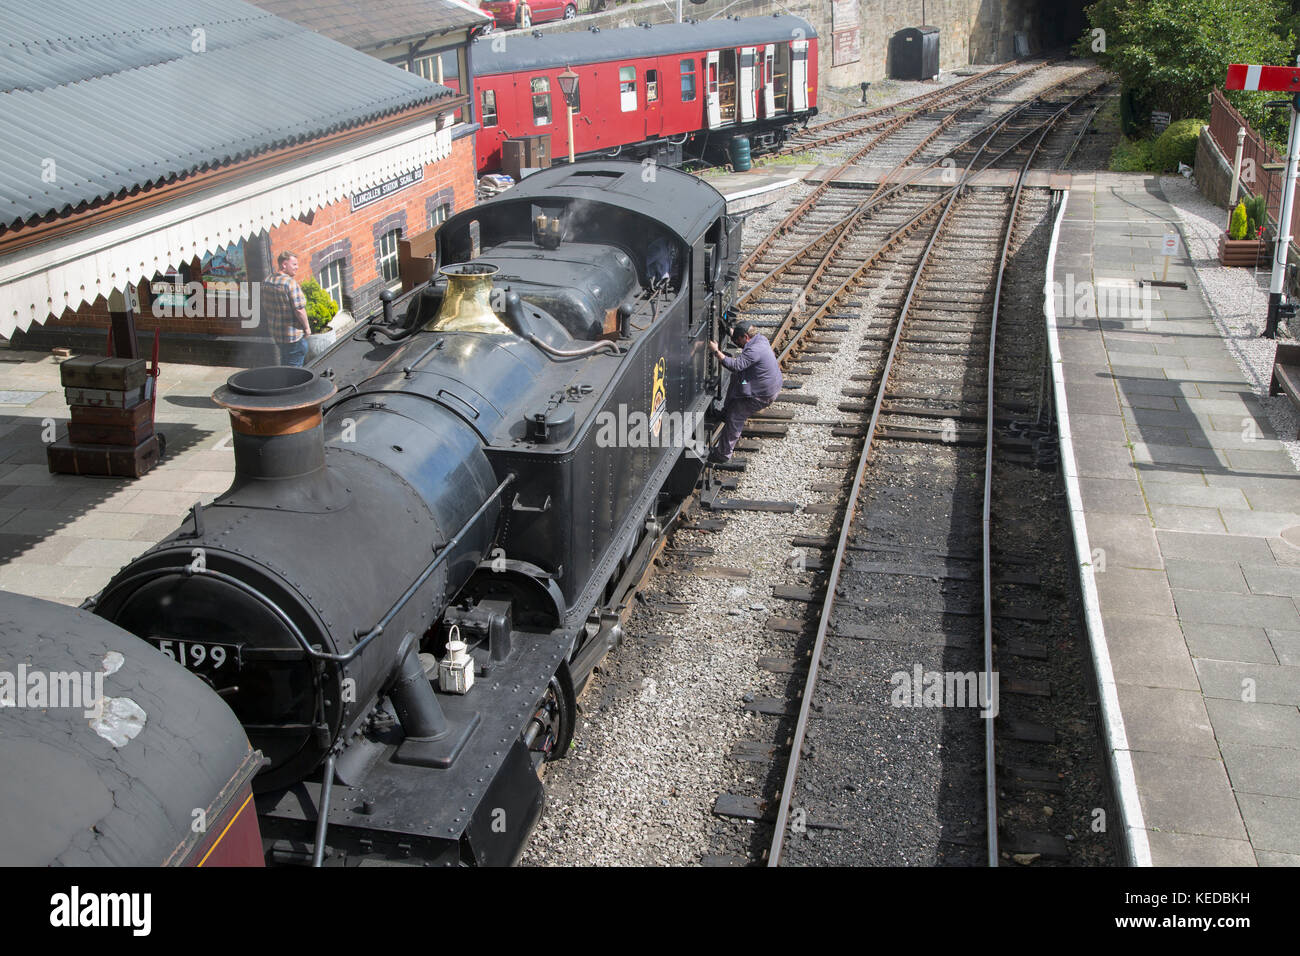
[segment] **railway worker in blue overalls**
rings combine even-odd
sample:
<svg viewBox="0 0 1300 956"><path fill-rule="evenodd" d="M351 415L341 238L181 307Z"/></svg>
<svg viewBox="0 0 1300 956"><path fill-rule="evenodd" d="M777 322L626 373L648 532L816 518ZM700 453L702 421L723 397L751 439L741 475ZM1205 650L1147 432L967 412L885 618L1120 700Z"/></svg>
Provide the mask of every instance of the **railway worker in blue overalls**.
<svg viewBox="0 0 1300 956"><path fill-rule="evenodd" d="M709 462L717 464L729 461L746 421L753 415L773 402L784 384L778 361L767 338L747 323L739 322L730 329L730 339L742 351L736 357L729 357L720 349L717 342L709 341L710 349L732 374L722 412L724 426L721 437L709 455Z"/></svg>

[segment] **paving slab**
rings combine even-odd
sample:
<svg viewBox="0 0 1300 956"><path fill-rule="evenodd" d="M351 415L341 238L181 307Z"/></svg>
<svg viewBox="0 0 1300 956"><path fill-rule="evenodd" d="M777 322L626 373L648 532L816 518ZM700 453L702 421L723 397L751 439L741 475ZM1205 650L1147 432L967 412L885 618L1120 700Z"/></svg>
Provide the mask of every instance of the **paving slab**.
<svg viewBox="0 0 1300 956"><path fill-rule="evenodd" d="M1187 647L1193 657L1212 660L1267 664L1276 664L1280 662L1266 629L1257 625L1195 622L1184 620L1181 624Z"/></svg>
<svg viewBox="0 0 1300 956"><path fill-rule="evenodd" d="M1300 476L1268 423L1257 387L1245 377L1222 339L1189 258L1174 257L1168 278L1188 283L1187 290L1160 289L1149 320L1103 316L1088 330L1063 331L1061 361L1054 364L1071 427L1065 437L1077 466L1067 479L1072 509L1081 514L1090 554L1079 554L1085 589L1095 594L1096 614L1089 619L1093 640L1104 640L1109 667L1098 678L1113 687L1113 717L1123 724L1124 736L1111 738L1116 767L1131 767L1136 790L1120 790L1136 860L1161 865L1293 865L1300 856L1300 548ZM1148 241L1178 227L1177 213L1165 202L1157 177L1102 174L1076 180L1060 230L1051 282L1070 274L1075 282L1132 279L1164 264Z"/></svg>
<svg viewBox="0 0 1300 956"><path fill-rule="evenodd" d="M1251 844L1256 851L1273 851L1300 856L1300 835L1295 824L1300 818L1300 799L1274 795L1243 794L1238 798L1242 814L1247 827Z"/></svg>
<svg viewBox="0 0 1300 956"><path fill-rule="evenodd" d="M1266 865L1263 860L1257 860L1258 855L1247 840L1242 839L1232 840L1175 832L1156 831L1149 834L1151 861L1154 866L1187 866L1210 867L1245 866Z"/></svg>
<svg viewBox="0 0 1300 956"><path fill-rule="evenodd" d="M1207 711L1221 744L1256 744L1262 740L1290 740L1300 733L1300 709L1292 706L1207 698L1205 702Z"/></svg>
<svg viewBox="0 0 1300 956"><path fill-rule="evenodd" d="M1300 750L1270 747L1234 742L1224 742L1219 745L1234 789L1239 794L1245 793L1281 796L1295 796L1300 794Z"/></svg>
<svg viewBox="0 0 1300 956"><path fill-rule="evenodd" d="M1099 548L1104 552L1101 558L1106 567L1163 568L1163 560L1155 532L1147 515L1132 515L1097 513L1086 516L1089 541L1094 551Z"/></svg>

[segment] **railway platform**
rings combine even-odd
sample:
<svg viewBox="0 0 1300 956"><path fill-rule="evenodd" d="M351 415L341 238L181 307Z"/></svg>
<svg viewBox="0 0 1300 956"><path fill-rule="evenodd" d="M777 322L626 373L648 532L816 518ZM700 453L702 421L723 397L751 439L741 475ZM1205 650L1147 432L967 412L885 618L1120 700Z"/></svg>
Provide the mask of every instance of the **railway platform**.
<svg viewBox="0 0 1300 956"><path fill-rule="evenodd" d="M1156 865L1300 865L1300 522L1300 477L1264 413L1260 384L1246 379L1217 328L1181 239L1166 278L1187 288L1142 286L1139 281L1163 277L1162 241L1180 222L1154 177L1100 173L1075 177L1059 217L1048 267L1049 315L1065 471L1106 731L1133 863ZM1089 314L1087 290L1100 305Z"/></svg>
<svg viewBox="0 0 1300 956"><path fill-rule="evenodd" d="M119 568L174 530L196 500L207 502L229 487L234 473L234 453L229 443L229 414L210 400L212 391L237 369L165 363L158 385L157 429L166 439L167 454L159 465L140 479L96 478L48 473L45 445L52 435L67 432L68 410L60 383L58 363L49 353L0 350L0 589L75 605L102 588Z"/></svg>

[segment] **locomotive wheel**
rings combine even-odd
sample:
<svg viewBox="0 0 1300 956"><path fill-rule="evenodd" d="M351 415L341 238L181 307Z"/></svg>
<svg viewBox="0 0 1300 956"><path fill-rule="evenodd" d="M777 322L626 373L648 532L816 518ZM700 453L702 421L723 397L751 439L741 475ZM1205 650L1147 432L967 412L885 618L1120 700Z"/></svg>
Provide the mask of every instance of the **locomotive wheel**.
<svg viewBox="0 0 1300 956"><path fill-rule="evenodd" d="M569 4L564 8L563 17L564 20L572 20L577 14L576 8L573 4Z"/></svg>
<svg viewBox="0 0 1300 956"><path fill-rule="evenodd" d="M518 27L521 29L527 29L532 26L531 10L525 5L520 7L518 18Z"/></svg>

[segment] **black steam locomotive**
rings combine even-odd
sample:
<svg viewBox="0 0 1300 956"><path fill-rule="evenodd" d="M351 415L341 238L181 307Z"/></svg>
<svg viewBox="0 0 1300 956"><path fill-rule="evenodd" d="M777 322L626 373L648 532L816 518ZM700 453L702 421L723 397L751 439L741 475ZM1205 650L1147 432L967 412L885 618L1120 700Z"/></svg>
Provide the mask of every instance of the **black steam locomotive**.
<svg viewBox="0 0 1300 956"><path fill-rule="evenodd" d="M391 861L498 864L515 861L544 804L537 766L566 752L573 732L576 694L621 634L620 614L657 541L702 472L703 414L719 389L720 372L707 347L733 297L741 230L712 186L677 171L610 162L545 169L497 199L447 220L437 236L441 277L401 298L307 369L268 367L237 373L214 396L231 414L237 476L231 488L115 576L94 602L94 612L173 654L217 690L267 761L253 783L268 862L354 864Z"/></svg>

